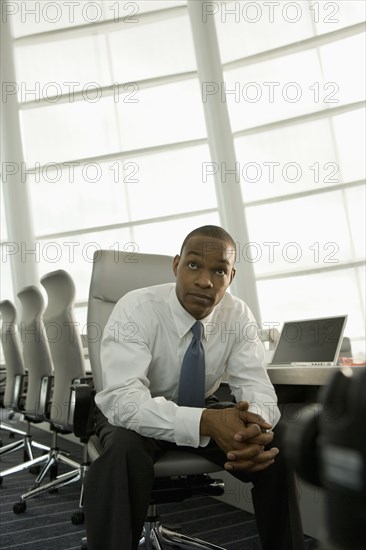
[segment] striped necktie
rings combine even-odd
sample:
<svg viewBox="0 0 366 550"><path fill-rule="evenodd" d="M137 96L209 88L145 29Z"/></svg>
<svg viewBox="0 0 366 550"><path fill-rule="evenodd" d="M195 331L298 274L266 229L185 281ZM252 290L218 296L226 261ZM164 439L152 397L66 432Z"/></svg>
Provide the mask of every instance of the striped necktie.
<svg viewBox="0 0 366 550"><path fill-rule="evenodd" d="M203 407L205 400L205 355L202 342L203 326L201 322L197 321L191 328L193 335L190 345L188 347L183 360L180 377L178 396L177 404L181 406L196 407Z"/></svg>

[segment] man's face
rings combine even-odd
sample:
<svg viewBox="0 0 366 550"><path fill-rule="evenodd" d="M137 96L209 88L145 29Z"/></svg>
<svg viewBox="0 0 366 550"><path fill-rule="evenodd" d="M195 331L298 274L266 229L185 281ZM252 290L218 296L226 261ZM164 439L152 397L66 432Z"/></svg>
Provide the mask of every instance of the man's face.
<svg viewBox="0 0 366 550"><path fill-rule="evenodd" d="M200 235L190 238L185 245L181 256L177 255L173 262L173 269L176 276L176 293L181 304L194 318L199 319L206 317L221 300L235 275L235 270L233 266L235 261L235 254L232 245L222 240Z"/></svg>

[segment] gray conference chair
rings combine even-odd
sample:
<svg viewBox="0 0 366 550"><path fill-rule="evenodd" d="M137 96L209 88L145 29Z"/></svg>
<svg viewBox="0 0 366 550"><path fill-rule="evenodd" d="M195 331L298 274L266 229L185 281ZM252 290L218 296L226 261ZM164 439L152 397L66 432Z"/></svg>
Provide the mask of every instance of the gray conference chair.
<svg viewBox="0 0 366 550"><path fill-rule="evenodd" d="M25 369L18 326L16 322L16 309L13 303L8 300L0 301L0 310L2 319L1 336L1 341L5 360L6 374L6 380L3 404L5 411L10 417L17 413L23 414L22 402L23 392L26 382L27 375ZM8 432L10 436L21 436L21 438L1 447L0 452L1 457L19 450L23 450L24 460L30 460L34 459L32 447L43 450L50 450L46 446L33 441L31 434L31 424L28 419L27 431L20 430L1 421L0 426L1 430Z"/></svg>
<svg viewBox="0 0 366 550"><path fill-rule="evenodd" d="M96 392L102 388L102 380L100 358L100 348L102 332L118 299L128 292L138 288L174 281L175 279L172 268L172 258L167 256L144 254L135 254L132 258L130 253L102 250L95 253L90 289L88 309L88 337L89 353ZM158 490L153 493L141 542L146 548L160 550L165 544L178 548L202 550L225 550L220 547L173 531L163 526L156 511L156 503L183 500L182 494L191 495L194 487L190 485L191 478L198 486L196 491L208 494L223 494L223 481L210 479L208 474L219 471L220 467L199 456L183 451L168 451L161 456L155 465L155 478ZM100 453L100 446L96 436L91 436L88 447L91 460L96 460ZM159 480L176 477L176 487L170 484L169 495L159 487Z"/></svg>
<svg viewBox="0 0 366 550"><path fill-rule="evenodd" d="M20 325L20 331L23 344L23 357L25 366L28 372L26 396L24 410L24 418L31 423L44 423L46 406L50 399L53 380L53 370L51 357L43 323L44 301L40 290L34 286L27 286L17 294L22 304L22 317ZM0 479L6 476L20 471L38 466L46 461L46 455L42 455L1 472Z"/></svg>
<svg viewBox="0 0 366 550"><path fill-rule="evenodd" d="M14 513L23 513L26 508L26 501L45 492L57 489L72 483L82 482L87 468L87 450L85 444L83 462L80 464L70 458L58 448L58 434L69 434L73 431L70 425L71 386L87 382L82 344L74 313L75 286L69 274L63 270L57 270L46 275L41 279L41 283L46 290L48 298L48 304L41 321L43 328L44 348L43 353L47 350L48 362L52 357L54 380L52 397L44 415L50 423L53 439L51 448L48 454L43 457L43 467L32 489L20 497L20 501L14 505ZM83 523L84 519L82 508L82 490L78 512L73 513L71 520L75 524ZM58 464L63 464L72 468L72 470L58 476ZM52 480L48 483L40 485L44 478L50 470Z"/></svg>

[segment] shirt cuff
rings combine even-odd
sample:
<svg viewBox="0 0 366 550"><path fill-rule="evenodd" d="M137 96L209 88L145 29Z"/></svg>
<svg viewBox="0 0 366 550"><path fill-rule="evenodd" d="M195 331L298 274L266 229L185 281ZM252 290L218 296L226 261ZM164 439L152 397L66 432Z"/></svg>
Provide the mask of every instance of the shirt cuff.
<svg viewBox="0 0 366 550"><path fill-rule="evenodd" d="M272 404L266 407L264 406L259 409L257 404L254 403L249 405L248 411L260 415L263 419L271 424L273 429L279 420L281 415L277 405L276 404Z"/></svg>
<svg viewBox="0 0 366 550"><path fill-rule="evenodd" d="M209 437L200 435L200 425L203 408L187 407L181 406L177 408L175 420L174 432L175 436L175 442L177 446L189 446L194 447L205 446L209 443L210 439Z"/></svg>

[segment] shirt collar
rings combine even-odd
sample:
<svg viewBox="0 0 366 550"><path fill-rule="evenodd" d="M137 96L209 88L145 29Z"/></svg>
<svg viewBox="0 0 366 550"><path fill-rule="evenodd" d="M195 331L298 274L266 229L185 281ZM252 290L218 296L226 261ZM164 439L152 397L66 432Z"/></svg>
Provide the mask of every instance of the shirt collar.
<svg viewBox="0 0 366 550"><path fill-rule="evenodd" d="M176 292L176 286L174 285L171 290L169 298L169 305L172 316L179 336L179 338L183 338L191 329L196 320L192 315L185 310L179 301ZM207 332L207 325L211 322L215 309L207 316L199 321L203 323L204 331L203 340L206 341L208 340L209 332Z"/></svg>

